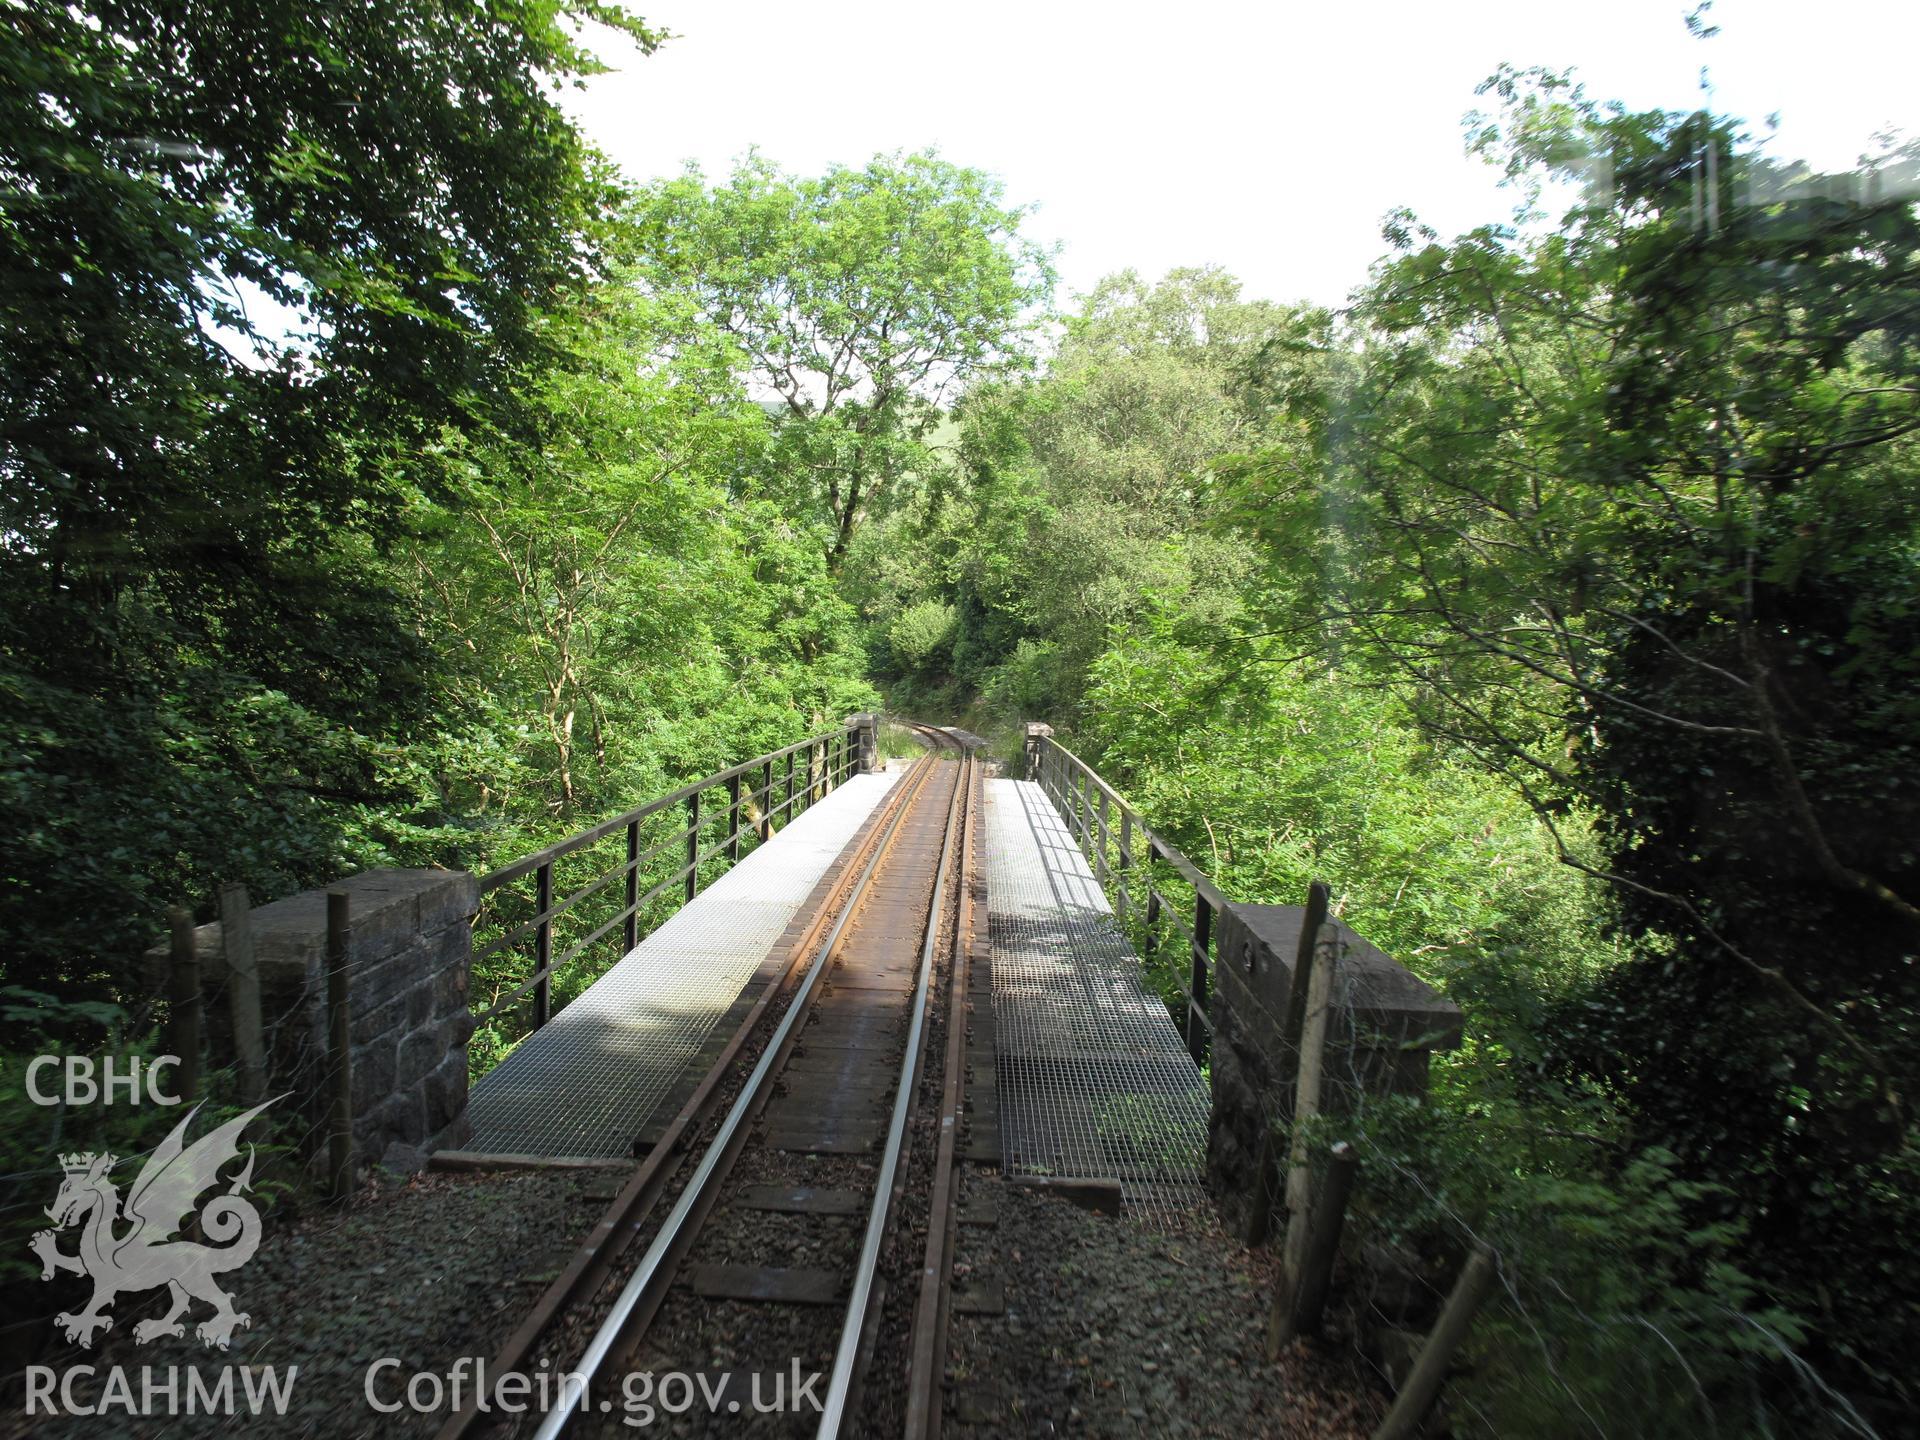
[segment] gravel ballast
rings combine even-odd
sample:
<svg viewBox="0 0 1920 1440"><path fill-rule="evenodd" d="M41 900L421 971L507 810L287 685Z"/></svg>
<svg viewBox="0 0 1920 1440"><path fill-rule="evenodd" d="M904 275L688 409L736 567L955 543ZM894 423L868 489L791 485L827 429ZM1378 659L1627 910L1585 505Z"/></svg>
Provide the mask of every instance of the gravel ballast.
<svg viewBox="0 0 1920 1440"><path fill-rule="evenodd" d="M299 1218L265 1217L262 1242L252 1261L223 1280L238 1310L251 1317L224 1352L203 1346L189 1327L185 1337L135 1345L134 1324L164 1309L155 1295L123 1298L115 1308L115 1326L90 1353L66 1347L42 1359L58 1372L80 1365L126 1368L132 1375L175 1367L196 1367L210 1382L223 1367L299 1367L285 1415L138 1417L122 1413L26 1418L17 1392L0 1420L0 1433L55 1437L196 1437L236 1433L278 1437L352 1437L434 1433L446 1414L377 1413L366 1398L368 1367L389 1356L401 1364L375 1377L381 1400L390 1404L416 1371L446 1376L459 1358L490 1356L538 1296L540 1285L563 1268L622 1178L616 1169L436 1174L371 1184L344 1209L319 1209ZM100 1378L75 1388L88 1404L102 1399ZM205 1307L195 1304L188 1321L204 1318Z"/></svg>
<svg viewBox="0 0 1920 1440"><path fill-rule="evenodd" d="M1205 1215L1179 1233L1156 1233L1128 1220L1094 1216L1058 1198L975 1180L971 1195L992 1194L997 1224L961 1227L958 1280L987 1293L1004 1286L1005 1313L953 1316L947 1436L979 1440L1003 1436L1269 1436L1340 1440L1371 1435L1385 1403L1354 1361L1298 1343L1273 1364L1264 1359L1264 1336L1274 1260L1265 1252L1248 1253Z"/></svg>

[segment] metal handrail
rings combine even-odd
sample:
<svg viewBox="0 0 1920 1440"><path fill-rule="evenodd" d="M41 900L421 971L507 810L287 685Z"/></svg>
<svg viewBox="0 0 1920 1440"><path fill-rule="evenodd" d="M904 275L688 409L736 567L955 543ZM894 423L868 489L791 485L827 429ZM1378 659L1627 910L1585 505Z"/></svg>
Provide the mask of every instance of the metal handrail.
<svg viewBox="0 0 1920 1440"><path fill-rule="evenodd" d="M1232 903L1229 896L1177 848L1154 832L1125 798L1087 763L1046 734L1032 735L1029 778L1040 784L1091 863L1097 883L1113 889L1122 900L1116 911L1123 918L1136 901L1127 877L1134 867L1133 832L1143 837L1146 863L1158 860L1168 865L1194 891L1194 916L1190 925L1179 915L1179 906L1147 878L1145 923L1157 951L1159 921L1165 915L1184 937L1190 962L1184 984L1176 970L1174 980L1187 1004L1187 1042L1196 1062L1203 1062L1213 1025L1208 1009L1209 983L1214 962L1214 919ZM1109 803L1120 817L1118 844L1107 815ZM1117 859L1109 866L1108 846L1114 845Z"/></svg>
<svg viewBox="0 0 1920 1440"><path fill-rule="evenodd" d="M532 874L537 882L533 913L474 952L478 962L533 941L534 971L474 1018L476 1025L485 1025L532 996L536 1029L551 1019L551 979L620 925L626 951L638 943L640 912L667 891L683 883L687 902L698 893L701 865L725 852L730 862L739 858L741 841L752 833L763 843L799 812L824 797L861 764L860 724L850 722L698 779L495 870L477 882L482 898ZM619 879L627 882L622 908L555 960L553 956L553 923ZM552 891L555 863L625 831L627 843L624 857L566 897L556 900ZM702 796L726 786L727 834L703 847ZM643 821L685 805L688 819L684 828L642 849L639 835ZM641 894L640 875L649 862L682 847L686 862ZM784 760L785 801L769 803L780 781L774 770ZM796 778L794 758L806 754L805 772ZM757 820L745 823L749 804L758 809ZM742 787L740 781L757 773L759 784Z"/></svg>
<svg viewBox="0 0 1920 1440"><path fill-rule="evenodd" d="M479 883L481 894L532 872L538 867L609 836L621 827L646 819L715 786L740 777L768 763L846 736L856 728L850 726L816 735L693 782L620 815L611 818L544 849L524 857L483 877Z"/></svg>

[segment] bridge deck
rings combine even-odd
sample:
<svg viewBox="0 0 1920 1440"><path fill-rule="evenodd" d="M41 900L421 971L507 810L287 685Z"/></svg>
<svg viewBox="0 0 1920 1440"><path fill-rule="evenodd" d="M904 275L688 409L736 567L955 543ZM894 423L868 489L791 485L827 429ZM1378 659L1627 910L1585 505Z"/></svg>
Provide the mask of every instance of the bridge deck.
<svg viewBox="0 0 1920 1440"><path fill-rule="evenodd" d="M484 1152L609 1158L627 1156L659 1103L673 1091L724 1015L732 1008L820 880L896 780L897 774L855 775L712 883L477 1083L470 1098L471 1148Z"/></svg>
<svg viewBox="0 0 1920 1440"><path fill-rule="evenodd" d="M996 779L988 783L985 833L1001 1149L1008 1174L1118 1178L1129 1207L1151 1220L1170 1220L1202 1203L1208 1100L1205 1084L1061 817L1036 784ZM722 1018L751 1002L756 979L815 888L897 779L897 772L854 777L718 879L477 1083L471 1096L472 1148L485 1152L616 1158L627 1156L667 1099L681 1095L723 1035Z"/></svg>
<svg viewBox="0 0 1920 1440"><path fill-rule="evenodd" d="M1206 1087L1163 1003L1149 990L1142 967L1067 827L1037 784L996 779L987 785L987 841L993 999L1001 1133L1006 1173L1120 1179L1127 1207L1154 1221L1171 1221L1202 1206L1209 1098Z"/></svg>

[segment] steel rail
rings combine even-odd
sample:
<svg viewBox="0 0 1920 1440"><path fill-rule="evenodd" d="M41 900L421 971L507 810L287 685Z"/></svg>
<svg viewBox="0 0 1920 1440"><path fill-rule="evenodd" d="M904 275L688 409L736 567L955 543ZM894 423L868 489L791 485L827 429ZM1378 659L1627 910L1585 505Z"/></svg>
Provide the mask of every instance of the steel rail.
<svg viewBox="0 0 1920 1440"><path fill-rule="evenodd" d="M938 762L930 755L917 764L915 786L895 811L825 941L821 944L783 1017L763 1048L758 1061L669 1214L578 1361L567 1372L557 1406L545 1413L534 1440L555 1440L567 1427L609 1356L622 1341L631 1318L654 1289L684 1237L690 1215L704 1201L711 1201L710 1187L741 1134L743 1124L756 1109L795 1026L807 1014L809 1002L848 924L859 910L869 884Z"/></svg>
<svg viewBox="0 0 1920 1440"><path fill-rule="evenodd" d="M944 916L949 871L970 805L974 757L963 750L962 771L950 803L920 957L908 1035L885 1147L826 1398L817 1430L818 1440L835 1440L845 1416L856 1362L860 1354L867 1313L911 1113L928 1010L934 960ZM956 953L961 937L955 932ZM957 743L943 734L945 743Z"/></svg>
<svg viewBox="0 0 1920 1440"><path fill-rule="evenodd" d="M905 1440L925 1440L940 1433L939 1385L946 1355L958 1190L957 1140L965 1103L967 1079L968 1001L975 938L975 916L984 909L984 880L978 860L984 794L977 762L964 780L970 788L963 837L953 951L950 965L946 1047L934 1166L927 1203L927 1232L919 1292L911 1328L904 1431Z"/></svg>
<svg viewBox="0 0 1920 1440"><path fill-rule="evenodd" d="M847 906L861 858L878 852L887 821L910 805L919 784L910 776L902 779L854 841L848 863L837 879L828 875L813 924L789 948L783 962L695 1090L603 1214L565 1272L554 1280L504 1345L488 1369L497 1375L521 1371L529 1354L557 1317L597 1289L639 1232L684 1156L683 1139L707 1121L735 1059L759 1028L764 1015L789 991L796 971L821 942L831 918ZM472 1400L451 1415L435 1440L461 1440L480 1415Z"/></svg>

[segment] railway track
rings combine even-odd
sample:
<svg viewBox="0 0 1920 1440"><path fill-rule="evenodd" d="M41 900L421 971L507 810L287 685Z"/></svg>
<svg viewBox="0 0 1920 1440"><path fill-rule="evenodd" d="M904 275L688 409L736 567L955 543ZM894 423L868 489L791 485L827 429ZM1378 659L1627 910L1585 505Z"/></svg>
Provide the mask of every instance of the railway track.
<svg viewBox="0 0 1920 1440"><path fill-rule="evenodd" d="M788 957L783 978L769 986L581 1248L488 1367L491 1375L546 1373L559 1378L547 1409L517 1426L538 1439L632 1428L635 1375L695 1376L701 1402L676 1416L645 1409L653 1428L726 1433L751 1420L757 1433L930 1435L938 1433L957 1191L955 1164L964 1097L967 970L983 789L979 762L944 730L914 726L933 748L896 785ZM439 1440L458 1440L503 1417L469 1406L443 1426ZM884 1384L863 1385L877 1352L884 1354Z"/></svg>

